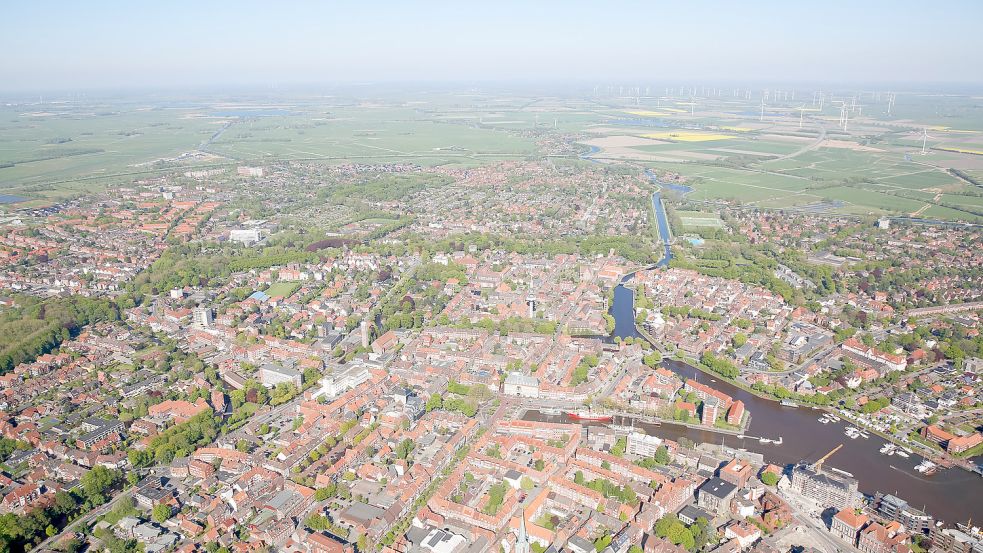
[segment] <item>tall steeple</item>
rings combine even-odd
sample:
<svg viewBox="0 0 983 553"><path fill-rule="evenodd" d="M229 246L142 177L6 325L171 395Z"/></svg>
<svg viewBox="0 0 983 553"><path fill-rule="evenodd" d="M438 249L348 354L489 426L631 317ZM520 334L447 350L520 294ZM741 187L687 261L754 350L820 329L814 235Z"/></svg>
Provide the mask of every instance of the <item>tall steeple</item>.
<svg viewBox="0 0 983 553"><path fill-rule="evenodd" d="M520 525L518 537L516 543L515 553L530 553L529 542L526 531L526 525L524 513L520 511Z"/></svg>

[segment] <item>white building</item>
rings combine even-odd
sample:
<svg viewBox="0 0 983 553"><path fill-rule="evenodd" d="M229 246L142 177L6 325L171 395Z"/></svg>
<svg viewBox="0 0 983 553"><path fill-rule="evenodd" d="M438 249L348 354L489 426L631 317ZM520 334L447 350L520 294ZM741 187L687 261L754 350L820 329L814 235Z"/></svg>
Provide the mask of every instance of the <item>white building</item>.
<svg viewBox="0 0 983 553"><path fill-rule="evenodd" d="M463 536L439 529L433 528L422 541L419 546L421 550L427 553L456 553L466 550L468 546L468 542Z"/></svg>
<svg viewBox="0 0 983 553"><path fill-rule="evenodd" d="M357 363L336 372L334 372L323 377L320 381L320 388L313 395L312 399L316 399L322 396L331 399L338 396L348 390L356 387L370 379L369 367L363 364Z"/></svg>
<svg viewBox="0 0 983 553"><path fill-rule="evenodd" d="M626 452L632 454L646 457L650 457L654 456L656 452L663 442L660 438L637 432L630 432L627 437L627 443Z"/></svg>
<svg viewBox="0 0 983 553"><path fill-rule="evenodd" d="M302 386L302 373L294 369L268 363L263 365L260 369L260 378L263 385L269 388L275 387L278 384L285 382L293 383L299 390Z"/></svg>
<svg viewBox="0 0 983 553"><path fill-rule="evenodd" d="M206 328L212 325L214 318L212 309L209 307L195 307L192 312L193 323L197 326Z"/></svg>
<svg viewBox="0 0 983 553"><path fill-rule="evenodd" d="M539 383L538 378L514 372L509 374L504 383L504 394L520 397L539 398Z"/></svg>
<svg viewBox="0 0 983 553"><path fill-rule="evenodd" d="M229 241L238 242L247 245L253 244L259 242L262 238L261 230L253 228L254 229L232 229L229 233Z"/></svg>
<svg viewBox="0 0 983 553"><path fill-rule="evenodd" d="M263 167L255 167L241 166L237 168L237 174L241 176L256 177L263 177L265 172Z"/></svg>

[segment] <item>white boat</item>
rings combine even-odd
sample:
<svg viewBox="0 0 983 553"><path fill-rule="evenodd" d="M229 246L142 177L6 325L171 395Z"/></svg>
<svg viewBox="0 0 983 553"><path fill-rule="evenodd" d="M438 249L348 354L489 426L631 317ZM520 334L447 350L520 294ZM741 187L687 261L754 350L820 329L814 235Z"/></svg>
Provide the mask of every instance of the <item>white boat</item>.
<svg viewBox="0 0 983 553"><path fill-rule="evenodd" d="M834 467L829 467L830 469L831 470L841 474L848 477L853 478L853 474Z"/></svg>
<svg viewBox="0 0 983 553"><path fill-rule="evenodd" d="M783 437L780 436L777 440L773 440L772 443L774 443L776 445L782 445L783 441Z"/></svg>
<svg viewBox="0 0 983 553"><path fill-rule="evenodd" d="M910 454L901 449L899 449L895 451L895 455L896 454L902 457L907 458L911 455Z"/></svg>
<svg viewBox="0 0 983 553"><path fill-rule="evenodd" d="M759 442L764 444L773 442L772 441L772 440L767 438L761 437L760 439L759 437Z"/></svg>
<svg viewBox="0 0 983 553"><path fill-rule="evenodd" d="M834 422L839 422L841 419L838 417L832 414L828 414L829 418Z"/></svg>
<svg viewBox="0 0 983 553"><path fill-rule="evenodd" d="M929 474L934 473L937 466L936 464L926 459L919 464L915 468L915 470L921 473L925 474Z"/></svg>
<svg viewBox="0 0 983 553"><path fill-rule="evenodd" d="M879 449L880 453L890 456L895 452L895 445L891 443L887 443Z"/></svg>
<svg viewBox="0 0 983 553"><path fill-rule="evenodd" d="M861 431L859 434L862 438L867 439L869 439L870 435L866 432Z"/></svg>
<svg viewBox="0 0 983 553"><path fill-rule="evenodd" d="M621 432L630 433L635 431L634 427L626 425L617 425L609 424L608 427L613 430L617 432Z"/></svg>

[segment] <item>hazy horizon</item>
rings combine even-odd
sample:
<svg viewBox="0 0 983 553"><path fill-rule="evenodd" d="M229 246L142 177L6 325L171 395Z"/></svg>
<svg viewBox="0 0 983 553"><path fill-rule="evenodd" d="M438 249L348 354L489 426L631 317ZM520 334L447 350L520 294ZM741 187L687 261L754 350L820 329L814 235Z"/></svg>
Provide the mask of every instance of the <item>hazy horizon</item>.
<svg viewBox="0 0 983 553"><path fill-rule="evenodd" d="M906 83L914 85L979 84L983 75L967 67L966 58L983 49L983 39L974 27L983 17L983 2L945 1L927 6L912 1L852 3L836 1L819 6L762 1L736 3L701 1L674 5L628 2L599 4L547 2L526 5L517 1L475 6L440 1L409 4L384 2L365 6L294 2L273 5L251 2L136 4L117 2L86 4L59 2L10 5L0 28L0 45L6 53L0 64L2 92L58 90L265 88L370 83L619 81L687 84L780 82L841 83Z"/></svg>

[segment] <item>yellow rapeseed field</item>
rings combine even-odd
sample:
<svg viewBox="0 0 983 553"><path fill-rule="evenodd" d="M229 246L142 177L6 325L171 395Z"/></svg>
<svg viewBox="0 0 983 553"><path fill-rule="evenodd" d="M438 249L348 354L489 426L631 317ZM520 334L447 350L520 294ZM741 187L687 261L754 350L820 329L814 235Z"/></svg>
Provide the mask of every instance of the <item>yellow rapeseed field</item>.
<svg viewBox="0 0 983 553"><path fill-rule="evenodd" d="M977 155L983 155L983 149L977 149L956 147L938 146L933 149L944 151Z"/></svg>
<svg viewBox="0 0 983 553"><path fill-rule="evenodd" d="M697 131L670 131L666 132L653 133L641 135L645 138L650 138L652 139L685 142L698 142L733 139L732 135L708 133Z"/></svg>
<svg viewBox="0 0 983 553"><path fill-rule="evenodd" d="M664 117L670 114L666 112L644 110L626 110L625 113L645 117Z"/></svg>

